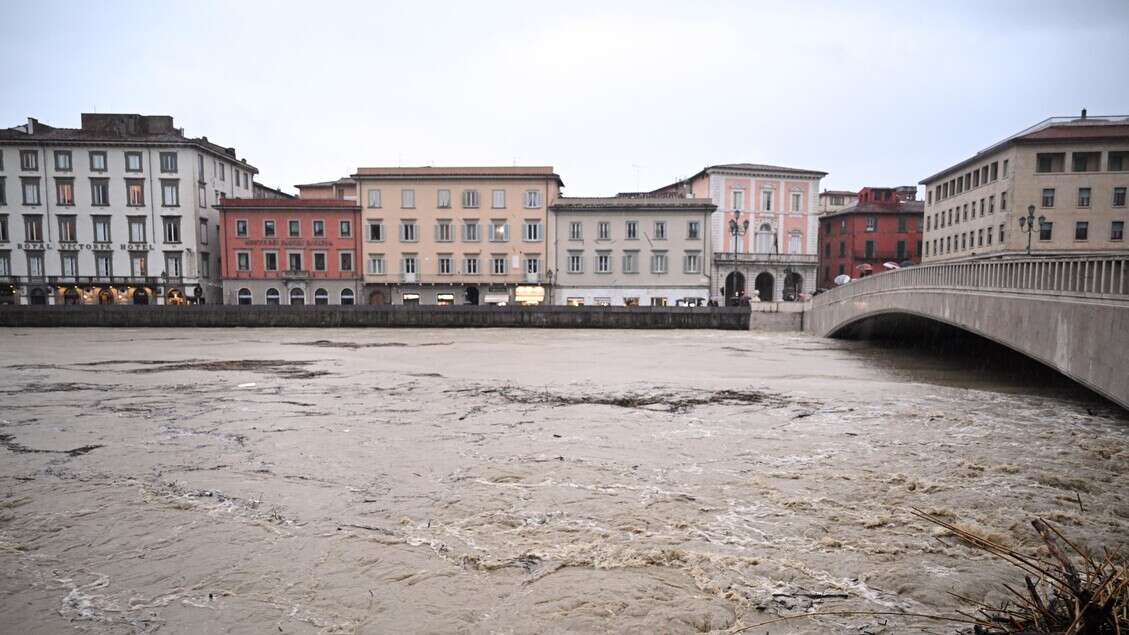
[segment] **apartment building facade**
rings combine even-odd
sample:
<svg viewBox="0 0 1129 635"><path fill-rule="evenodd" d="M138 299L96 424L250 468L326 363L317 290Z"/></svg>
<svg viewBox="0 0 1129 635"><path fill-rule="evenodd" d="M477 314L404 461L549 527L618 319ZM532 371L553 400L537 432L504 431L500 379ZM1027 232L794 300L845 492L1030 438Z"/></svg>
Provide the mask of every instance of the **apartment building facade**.
<svg viewBox="0 0 1129 635"><path fill-rule="evenodd" d="M295 185L299 192L298 198L309 199L337 199L357 201L357 185L356 180L346 177L331 181L314 182Z"/></svg>
<svg viewBox="0 0 1129 635"><path fill-rule="evenodd" d="M223 252L223 299L225 304L265 304L272 305L337 304L348 305L357 303L362 283L358 262L359 253L360 207L349 201L337 199L228 199L220 205Z"/></svg>
<svg viewBox="0 0 1129 635"><path fill-rule="evenodd" d="M1018 255L1027 253L1054 255L1118 253L1129 251L1124 237L1129 218L1126 198L1129 187L1129 117L1088 117L1084 110L1080 117L1056 117L1045 120L921 181L926 186L924 262L935 262L986 256Z"/></svg>
<svg viewBox="0 0 1129 635"><path fill-rule="evenodd" d="M558 198L551 207L553 267L555 271L552 302L559 305L665 306L669 305L704 306L710 298L711 235L708 231L709 221L716 207L710 199L699 198L618 196L601 198Z"/></svg>
<svg viewBox="0 0 1129 635"><path fill-rule="evenodd" d="M356 181L362 213L362 254L365 302L373 304L539 304L547 302L554 273L548 266L552 238L548 212L564 184L550 166L530 167L455 167L361 168L351 177Z"/></svg>
<svg viewBox="0 0 1129 635"><path fill-rule="evenodd" d="M218 201L227 196L250 196L256 168L237 157L235 150L214 144L205 137L190 138L167 116L83 113L80 128L58 128L29 117L27 124L0 130L0 303L27 304L76 304L99 303L177 304L221 301Z"/></svg>
<svg viewBox="0 0 1129 635"><path fill-rule="evenodd" d="M854 278L863 277L884 270L885 263L890 262L903 266L920 263L923 249L922 235L924 203L915 199L916 187L890 188L866 187L856 194L856 205L823 214L820 218L820 256L818 288L826 289L834 287L834 278L844 274Z"/></svg>
<svg viewBox="0 0 1129 635"><path fill-rule="evenodd" d="M690 177L654 191L649 194L708 198L718 207L711 217L709 231L713 250L711 279L715 287L710 297L721 303L733 304L749 297L765 301L796 300L815 291L818 257L817 249L819 184L827 172L759 164L742 163L710 166Z"/></svg>
<svg viewBox="0 0 1129 635"><path fill-rule="evenodd" d="M818 207L818 212L821 216L829 213L838 211L856 205L859 201L859 197L858 192L839 190L824 190L819 194Z"/></svg>

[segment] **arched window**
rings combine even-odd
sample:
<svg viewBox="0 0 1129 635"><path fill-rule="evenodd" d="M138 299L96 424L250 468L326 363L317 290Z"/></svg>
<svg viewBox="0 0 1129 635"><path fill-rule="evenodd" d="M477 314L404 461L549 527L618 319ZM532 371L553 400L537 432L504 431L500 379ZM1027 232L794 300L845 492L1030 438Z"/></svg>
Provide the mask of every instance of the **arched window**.
<svg viewBox="0 0 1129 635"><path fill-rule="evenodd" d="M324 288L320 288L315 291L314 298L316 305L324 305L328 304L328 292Z"/></svg>
<svg viewBox="0 0 1129 635"><path fill-rule="evenodd" d="M350 289L343 289L340 294L341 304L344 305L350 305L354 304L354 292Z"/></svg>
<svg viewBox="0 0 1129 635"><path fill-rule="evenodd" d="M290 290L290 305L305 305L305 294L303 289L299 288L295 288Z"/></svg>
<svg viewBox="0 0 1129 635"><path fill-rule="evenodd" d="M793 230L789 233L788 254L798 254L802 253L802 232L799 230Z"/></svg>
<svg viewBox="0 0 1129 635"><path fill-rule="evenodd" d="M253 296L251 291L247 288L241 288L238 292L238 304L243 305L249 305L253 303Z"/></svg>
<svg viewBox="0 0 1129 635"><path fill-rule="evenodd" d="M280 305L280 294L278 290L273 288L269 288L266 293L266 303L269 305Z"/></svg>

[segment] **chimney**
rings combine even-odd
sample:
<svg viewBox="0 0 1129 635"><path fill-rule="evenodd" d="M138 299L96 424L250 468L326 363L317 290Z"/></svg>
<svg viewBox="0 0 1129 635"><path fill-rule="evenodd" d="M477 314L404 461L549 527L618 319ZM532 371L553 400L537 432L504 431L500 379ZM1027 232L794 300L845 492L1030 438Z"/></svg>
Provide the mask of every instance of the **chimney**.
<svg viewBox="0 0 1129 635"><path fill-rule="evenodd" d="M1084 120L1087 118L1087 110L1088 109L1084 108L1081 111L1081 119Z"/></svg>
<svg viewBox="0 0 1129 635"><path fill-rule="evenodd" d="M37 119L28 116L27 121L27 134L35 134L35 128L38 123Z"/></svg>

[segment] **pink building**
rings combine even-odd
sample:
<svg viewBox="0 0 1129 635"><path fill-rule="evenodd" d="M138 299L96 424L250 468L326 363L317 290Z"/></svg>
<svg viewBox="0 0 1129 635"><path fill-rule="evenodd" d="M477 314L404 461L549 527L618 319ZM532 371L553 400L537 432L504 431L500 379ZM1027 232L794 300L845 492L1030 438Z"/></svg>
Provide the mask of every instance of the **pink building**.
<svg viewBox="0 0 1129 635"><path fill-rule="evenodd" d="M716 245L712 255L712 299L733 303L745 295L765 301L797 300L815 290L818 259L818 202L820 181L827 173L821 171L743 163L710 166L691 177L656 190L650 194L708 198L718 206L711 219L712 244Z"/></svg>
<svg viewBox="0 0 1129 635"><path fill-rule="evenodd" d="M360 250L360 208L352 201L336 199L237 199L227 198L218 206L221 213L221 228L223 297L226 304L355 304L362 282L358 261Z"/></svg>

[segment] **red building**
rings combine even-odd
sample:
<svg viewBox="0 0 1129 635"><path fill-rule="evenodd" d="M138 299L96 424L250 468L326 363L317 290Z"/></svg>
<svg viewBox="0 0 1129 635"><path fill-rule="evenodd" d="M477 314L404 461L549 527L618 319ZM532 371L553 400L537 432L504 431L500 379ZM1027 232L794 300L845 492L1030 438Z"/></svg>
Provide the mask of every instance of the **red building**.
<svg viewBox="0 0 1129 635"><path fill-rule="evenodd" d="M820 256L817 288L835 287L833 279L842 273L856 278L882 271L884 263L921 263L924 202L916 200L916 186L893 188L862 188L856 205L821 215L819 230Z"/></svg>
<svg viewBox="0 0 1129 635"><path fill-rule="evenodd" d="M354 304L362 285L362 274L359 268L360 248L360 208L354 201L335 199L249 199L225 198L218 207L221 213L221 229L223 297L225 304Z"/></svg>

